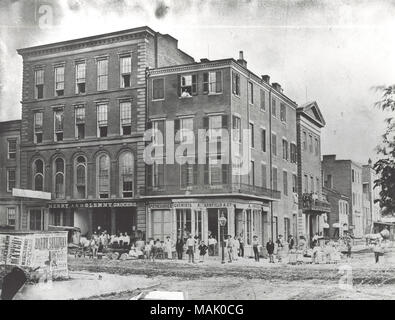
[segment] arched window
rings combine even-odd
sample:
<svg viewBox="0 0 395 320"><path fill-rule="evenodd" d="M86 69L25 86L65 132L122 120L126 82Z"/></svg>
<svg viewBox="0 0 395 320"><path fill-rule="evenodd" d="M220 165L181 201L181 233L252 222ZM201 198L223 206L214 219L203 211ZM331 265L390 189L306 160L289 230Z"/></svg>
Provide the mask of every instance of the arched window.
<svg viewBox="0 0 395 320"><path fill-rule="evenodd" d="M36 159L33 165L33 189L37 191L43 191L44 187L44 164L42 160L40 159Z"/></svg>
<svg viewBox="0 0 395 320"><path fill-rule="evenodd" d="M99 198L109 198L110 190L110 159L108 155L104 154L103 154L98 157L97 165L98 165L97 177L98 179L98 192Z"/></svg>
<svg viewBox="0 0 395 320"><path fill-rule="evenodd" d="M75 184L75 189L76 197L79 199L85 199L86 197L86 184L87 186L86 179L87 175L86 174L87 170L86 161L85 157L81 156L76 157L75 168L75 179L73 179L77 182Z"/></svg>
<svg viewBox="0 0 395 320"><path fill-rule="evenodd" d="M54 163L55 173L55 177L54 175L55 181L55 198L57 199L66 197L65 196L65 163L63 159L61 158L57 158Z"/></svg>
<svg viewBox="0 0 395 320"><path fill-rule="evenodd" d="M133 197L133 193L134 167L134 158L132 153L130 152L123 152L119 158L120 186L121 193L122 197L126 198L130 198Z"/></svg>

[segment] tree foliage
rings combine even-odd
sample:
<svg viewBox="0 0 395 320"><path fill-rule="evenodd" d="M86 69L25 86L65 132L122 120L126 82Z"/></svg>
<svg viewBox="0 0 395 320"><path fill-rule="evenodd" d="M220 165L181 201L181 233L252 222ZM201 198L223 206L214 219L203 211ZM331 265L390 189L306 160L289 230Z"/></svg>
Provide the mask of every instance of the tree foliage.
<svg viewBox="0 0 395 320"><path fill-rule="evenodd" d="M374 164L374 169L379 178L375 182L375 188L380 187L380 198L374 201L379 202L382 211L382 215L386 216L395 214L395 120L394 116L395 112L395 85L391 86L379 87L376 88L383 93L382 99L376 103L376 106L385 112L388 112L391 116L385 119L386 127L385 131L382 137L382 143L377 148L377 152L381 158Z"/></svg>

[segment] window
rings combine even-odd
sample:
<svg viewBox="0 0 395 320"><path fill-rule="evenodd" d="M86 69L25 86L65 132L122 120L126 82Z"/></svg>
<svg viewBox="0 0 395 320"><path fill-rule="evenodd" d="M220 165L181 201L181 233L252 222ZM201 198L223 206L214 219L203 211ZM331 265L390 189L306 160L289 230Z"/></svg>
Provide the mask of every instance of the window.
<svg viewBox="0 0 395 320"><path fill-rule="evenodd" d="M254 130L254 124L250 123L249 125L250 133L250 148L254 148L255 147Z"/></svg>
<svg viewBox="0 0 395 320"><path fill-rule="evenodd" d="M266 110L265 100L266 98L265 91L262 89L260 89L260 109L264 111Z"/></svg>
<svg viewBox="0 0 395 320"><path fill-rule="evenodd" d="M55 170L54 170L55 177L54 175L55 183L55 198L58 199L64 198L65 194L65 164L63 159L61 158L57 158L54 163Z"/></svg>
<svg viewBox="0 0 395 320"><path fill-rule="evenodd" d="M285 195L288 195L288 176L287 171L283 171L283 191Z"/></svg>
<svg viewBox="0 0 395 320"><path fill-rule="evenodd" d="M155 162L152 166L152 186L158 188L162 188L164 185L164 164Z"/></svg>
<svg viewBox="0 0 395 320"><path fill-rule="evenodd" d="M197 183L197 174L196 165L188 162L187 163L180 165L181 186L181 188L186 188L193 185Z"/></svg>
<svg viewBox="0 0 395 320"><path fill-rule="evenodd" d="M191 131L192 133L193 131L193 118L189 117L191 118L183 118L179 119L179 124L180 132L179 134L180 138L180 142L184 143L187 142L188 133L189 135Z"/></svg>
<svg viewBox="0 0 395 320"><path fill-rule="evenodd" d="M10 226L15 227L16 223L16 208L7 208L7 225Z"/></svg>
<svg viewBox="0 0 395 320"><path fill-rule="evenodd" d="M290 146L290 157L291 163L297 163L297 149L295 144L293 143L291 143Z"/></svg>
<svg viewBox="0 0 395 320"><path fill-rule="evenodd" d="M44 69L38 69L40 70L35 70L35 98L38 99L43 99L44 95Z"/></svg>
<svg viewBox="0 0 395 320"><path fill-rule="evenodd" d="M282 140L283 154L283 159L288 161L289 155L288 145L288 141L284 139Z"/></svg>
<svg viewBox="0 0 395 320"><path fill-rule="evenodd" d="M297 187L297 177L294 173L292 176L292 191L293 193L297 193L298 192Z"/></svg>
<svg viewBox="0 0 395 320"><path fill-rule="evenodd" d="M186 75L182 76L179 76L179 94L181 98L185 98L190 97L197 94L197 75Z"/></svg>
<svg viewBox="0 0 395 320"><path fill-rule="evenodd" d="M303 150L306 151L307 149L307 133L305 132L303 132Z"/></svg>
<svg viewBox="0 0 395 320"><path fill-rule="evenodd" d="M132 153L130 152L125 152L123 153L122 153L119 159L120 174L121 188L121 194L123 198L129 198L133 197L134 170L134 158Z"/></svg>
<svg viewBox="0 0 395 320"><path fill-rule="evenodd" d="M34 143L38 144L43 142L43 113L41 112L35 112L34 115Z"/></svg>
<svg viewBox="0 0 395 320"><path fill-rule="evenodd" d="M261 164L261 179L262 187L266 188L267 186L267 169L265 164Z"/></svg>
<svg viewBox="0 0 395 320"><path fill-rule="evenodd" d="M314 193L315 192L314 187L314 179L311 175L310 179L310 183L311 191L310 189L311 193Z"/></svg>
<svg viewBox="0 0 395 320"><path fill-rule="evenodd" d="M63 96L64 94L64 85L65 87L64 77L65 67L63 66L57 66L59 67L55 67L55 95L58 96Z"/></svg>
<svg viewBox="0 0 395 320"><path fill-rule="evenodd" d="M286 105L283 103L281 103L280 106L280 119L282 122L286 122Z"/></svg>
<svg viewBox="0 0 395 320"><path fill-rule="evenodd" d="M43 185L44 181L44 164L42 160L40 159L36 159L33 165L33 189L37 191L43 191L44 187Z"/></svg>
<svg viewBox="0 0 395 320"><path fill-rule="evenodd" d="M16 170L14 169L8 169L7 172L7 192L12 192L13 188L17 187L16 186Z"/></svg>
<svg viewBox="0 0 395 320"><path fill-rule="evenodd" d="M222 72L220 71L215 71L217 72L212 72L204 73L203 76L203 92L206 94L210 94L221 93L222 91Z"/></svg>
<svg viewBox="0 0 395 320"><path fill-rule="evenodd" d="M84 139L85 137L85 107L82 105L80 105L75 107L75 135L76 139Z"/></svg>
<svg viewBox="0 0 395 320"><path fill-rule="evenodd" d="M309 152L312 153L313 153L313 139L312 135L309 135Z"/></svg>
<svg viewBox="0 0 395 320"><path fill-rule="evenodd" d="M97 61L97 89L98 91L107 90L108 88L108 60L106 59L102 59Z"/></svg>
<svg viewBox="0 0 395 320"><path fill-rule="evenodd" d="M153 79L152 85L153 87L153 100L159 100L164 99L164 79L162 78L160 79Z"/></svg>
<svg viewBox="0 0 395 320"><path fill-rule="evenodd" d="M234 72L232 72L232 90L233 94L237 95L238 97L240 94L240 75L238 73Z"/></svg>
<svg viewBox="0 0 395 320"><path fill-rule="evenodd" d="M306 175L304 175L304 188L303 192L306 193L308 193L308 176Z"/></svg>
<svg viewBox="0 0 395 320"><path fill-rule="evenodd" d="M98 163L98 192L99 198L109 198L110 192L110 159L108 155L104 154L103 154L98 157L97 165Z"/></svg>
<svg viewBox="0 0 395 320"><path fill-rule="evenodd" d="M320 185L321 187L320 182L319 178L316 178L316 192L319 193L320 193L320 188L321 190Z"/></svg>
<svg viewBox="0 0 395 320"><path fill-rule="evenodd" d="M152 121L153 139L153 145L158 146L159 146L163 145L164 141L164 137L165 125L165 121L163 120L154 120L156 121ZM161 140L160 138L161 136Z"/></svg>
<svg viewBox="0 0 395 320"><path fill-rule="evenodd" d="M277 156L277 138L275 133L272 133L272 154L275 156Z"/></svg>
<svg viewBox="0 0 395 320"><path fill-rule="evenodd" d="M315 138L315 155L318 156L319 156L319 142L317 138Z"/></svg>
<svg viewBox="0 0 395 320"><path fill-rule="evenodd" d="M276 167L272 167L272 172L273 186L273 190L278 190L278 172Z"/></svg>
<svg viewBox="0 0 395 320"><path fill-rule="evenodd" d="M273 97L272 102L272 115L273 117L277 117L276 108L276 101Z"/></svg>
<svg viewBox="0 0 395 320"><path fill-rule="evenodd" d="M249 180L249 184L253 186L255 186L255 163L254 161L250 161L250 165Z"/></svg>
<svg viewBox="0 0 395 320"><path fill-rule="evenodd" d="M172 227L172 214L170 210L153 210L151 211L152 221L152 236L154 239L158 239L162 241L163 241L167 238L165 237L172 235L173 232Z"/></svg>
<svg viewBox="0 0 395 320"><path fill-rule="evenodd" d="M43 223L43 219L42 212L40 209L36 209L34 210L30 210L29 214L30 226L30 230L39 231L44 229Z"/></svg>
<svg viewBox="0 0 395 320"><path fill-rule="evenodd" d="M132 130L131 128L132 124L132 119L131 102L129 101L123 101L125 102L120 102L120 119L121 135L130 135Z"/></svg>
<svg viewBox="0 0 395 320"><path fill-rule="evenodd" d="M54 111L54 141L61 142L59 141L63 141L63 128L64 114L63 109Z"/></svg>
<svg viewBox="0 0 395 320"><path fill-rule="evenodd" d="M97 136L100 137L107 137L108 125L108 121L107 104L101 104L97 105Z"/></svg>
<svg viewBox="0 0 395 320"><path fill-rule="evenodd" d="M16 158L17 144L17 140L15 139L9 139L8 142L8 159L13 160L17 159Z"/></svg>
<svg viewBox="0 0 395 320"><path fill-rule="evenodd" d="M264 152L266 152L266 131L267 130L263 129L261 131L261 150Z"/></svg>
<svg viewBox="0 0 395 320"><path fill-rule="evenodd" d="M241 120L239 117L235 116L233 116L233 127L232 125L233 133L233 140L236 142L241 143L242 138L241 133Z"/></svg>
<svg viewBox="0 0 395 320"><path fill-rule="evenodd" d="M324 183L325 187L330 188L332 188L332 175L328 174L330 175L327 175L327 177Z"/></svg>
<svg viewBox="0 0 395 320"><path fill-rule="evenodd" d="M355 182L355 172L353 168L352 171L352 182Z"/></svg>
<svg viewBox="0 0 395 320"><path fill-rule="evenodd" d="M76 197L79 199L85 199L86 197L86 191L87 163L85 157L81 156L76 157L75 166L75 182L76 180L75 189Z"/></svg>
<svg viewBox="0 0 395 320"><path fill-rule="evenodd" d="M356 194L354 193L352 193L352 205L354 206L356 203Z"/></svg>
<svg viewBox="0 0 395 320"><path fill-rule="evenodd" d="M86 63L84 62L77 62L75 66L75 84L76 82L75 90L76 94L84 94L86 91Z"/></svg>
<svg viewBox="0 0 395 320"><path fill-rule="evenodd" d="M123 88L127 88L131 87L131 55L127 56L120 57L120 87Z"/></svg>
<svg viewBox="0 0 395 320"><path fill-rule="evenodd" d="M254 104L254 95L253 84L252 82L248 82L248 92L249 98L248 96L249 102L250 104Z"/></svg>

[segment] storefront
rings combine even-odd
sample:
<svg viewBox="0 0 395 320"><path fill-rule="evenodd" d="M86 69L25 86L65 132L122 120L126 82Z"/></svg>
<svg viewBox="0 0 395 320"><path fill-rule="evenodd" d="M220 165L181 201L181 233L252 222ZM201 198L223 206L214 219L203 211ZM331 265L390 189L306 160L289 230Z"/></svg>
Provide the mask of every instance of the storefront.
<svg viewBox="0 0 395 320"><path fill-rule="evenodd" d="M227 221L224 227L224 235L239 236L243 238L245 244L247 256L253 255L251 246L254 235L258 236L260 243L268 239L270 230L270 221L268 220L269 204L264 202L222 199L176 199L165 201L149 201L147 208L147 237L162 240L169 236L175 241L179 237L186 238L190 235L197 236L207 243L210 235L221 241L222 236L219 222L219 218L223 215Z"/></svg>
<svg viewBox="0 0 395 320"><path fill-rule="evenodd" d="M49 212L49 221L50 225L59 226L73 226L81 229L81 235L91 235L100 226L101 230L105 230L111 234L115 234L127 232L129 235L133 235L137 230L137 215L136 210L137 206L136 202L116 200L108 200L104 201L98 200L90 200L86 201L52 202L48 204Z"/></svg>

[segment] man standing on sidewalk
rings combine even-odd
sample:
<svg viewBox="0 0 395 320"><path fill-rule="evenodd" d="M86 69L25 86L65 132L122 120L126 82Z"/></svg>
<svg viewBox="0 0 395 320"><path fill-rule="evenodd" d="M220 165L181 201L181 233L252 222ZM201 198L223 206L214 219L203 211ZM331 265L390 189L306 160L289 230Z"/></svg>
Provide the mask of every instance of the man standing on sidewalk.
<svg viewBox="0 0 395 320"><path fill-rule="evenodd" d="M269 257L269 263L274 263L274 259L273 255L274 251L274 244L272 240L270 238L266 245L266 247Z"/></svg>
<svg viewBox="0 0 395 320"><path fill-rule="evenodd" d="M189 260L189 263L195 263L194 258L194 257L195 239L193 238L191 234L190 233L189 237L186 242L187 250Z"/></svg>

